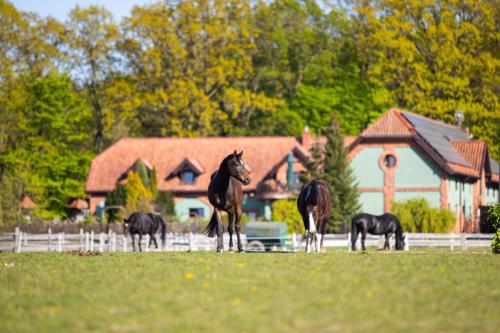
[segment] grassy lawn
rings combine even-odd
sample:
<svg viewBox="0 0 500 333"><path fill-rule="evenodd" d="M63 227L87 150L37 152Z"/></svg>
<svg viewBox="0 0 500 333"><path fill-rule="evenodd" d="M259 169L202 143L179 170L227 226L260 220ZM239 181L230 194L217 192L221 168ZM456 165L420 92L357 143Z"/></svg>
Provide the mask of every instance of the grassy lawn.
<svg viewBox="0 0 500 333"><path fill-rule="evenodd" d="M269 254L162 253L114 253L91 257L83 257L66 253L14 254L0 253L0 332L6 332L310 332L497 332L500 325L500 257L485 253L451 253L444 251L390 253L370 251L366 254L339 251L315 255L277 253Z"/></svg>

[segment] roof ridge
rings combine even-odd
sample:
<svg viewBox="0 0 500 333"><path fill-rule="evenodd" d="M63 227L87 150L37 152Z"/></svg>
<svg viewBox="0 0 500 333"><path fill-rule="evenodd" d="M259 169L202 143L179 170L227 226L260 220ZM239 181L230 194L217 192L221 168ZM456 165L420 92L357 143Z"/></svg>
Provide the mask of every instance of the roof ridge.
<svg viewBox="0 0 500 333"><path fill-rule="evenodd" d="M423 118L430 121L440 125L446 126L448 127L461 129L456 126L452 124L447 123L441 120L439 120L424 116L420 114L413 112L410 111L397 109L398 110L401 112L408 113L417 117Z"/></svg>

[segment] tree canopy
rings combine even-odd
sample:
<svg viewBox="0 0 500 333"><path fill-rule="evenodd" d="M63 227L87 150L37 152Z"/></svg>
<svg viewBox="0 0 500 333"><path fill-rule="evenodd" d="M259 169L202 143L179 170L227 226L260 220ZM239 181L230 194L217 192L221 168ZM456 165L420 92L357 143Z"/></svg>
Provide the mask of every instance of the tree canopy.
<svg viewBox="0 0 500 333"><path fill-rule="evenodd" d="M498 85L499 53L499 7L494 1L482 0L349 0L332 2L309 0L275 0L269 1L227 0L158 1L134 7L130 15L118 21L102 6L75 7L64 22L21 11L7 0L0 0L0 187L0 222L18 217L17 203L23 195L32 195L45 216L64 216L66 201L75 196L83 196L83 184L90 159L123 136L174 136L299 135L307 124L316 135L328 126L331 114L337 117L341 135L356 135L389 107L396 106L436 119L452 121L456 110L465 113L464 124L475 138L487 140L492 158L499 156L500 115Z"/></svg>

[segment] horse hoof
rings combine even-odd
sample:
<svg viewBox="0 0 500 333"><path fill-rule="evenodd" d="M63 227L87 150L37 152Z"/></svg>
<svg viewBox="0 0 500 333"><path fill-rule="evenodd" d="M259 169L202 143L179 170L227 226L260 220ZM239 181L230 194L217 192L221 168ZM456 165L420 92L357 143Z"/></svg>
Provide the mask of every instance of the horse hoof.
<svg viewBox="0 0 500 333"><path fill-rule="evenodd" d="M222 249L217 249L217 253L222 253L225 251Z"/></svg>
<svg viewBox="0 0 500 333"><path fill-rule="evenodd" d="M246 253L245 250L241 249L239 249L238 252L243 254Z"/></svg>
<svg viewBox="0 0 500 333"><path fill-rule="evenodd" d="M234 250L232 248L228 250L228 253L234 253Z"/></svg>

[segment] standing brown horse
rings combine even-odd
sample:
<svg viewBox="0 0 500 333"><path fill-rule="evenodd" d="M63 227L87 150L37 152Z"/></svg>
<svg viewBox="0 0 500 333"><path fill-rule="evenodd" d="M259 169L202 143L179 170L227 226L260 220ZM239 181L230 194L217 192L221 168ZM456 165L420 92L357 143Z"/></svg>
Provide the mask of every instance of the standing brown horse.
<svg viewBox="0 0 500 333"><path fill-rule="evenodd" d="M331 208L331 197L328 188L328 184L322 180L313 180L304 184L297 199L297 207L302 217L305 228L305 233L304 238L306 242L306 252L311 252L313 243L314 240L315 252L324 252L323 241L323 237ZM320 247L318 249L318 236L319 238Z"/></svg>
<svg viewBox="0 0 500 333"><path fill-rule="evenodd" d="M211 219L205 231L209 237L214 237L216 233L218 238L217 247L217 252L223 252L223 233L224 229L221 217L221 211L227 211L229 224L228 229L230 238L229 247L229 251L233 252L233 244L232 237L235 217L236 219L236 230L239 252L243 251L240 235L241 226L240 221L242 213L242 208L243 194L242 185L249 185L251 180L248 171L242 158L243 150L238 154L235 149L233 154L228 155L221 163L218 171L214 172L211 177L211 181L208 188L208 198L214 209Z"/></svg>

